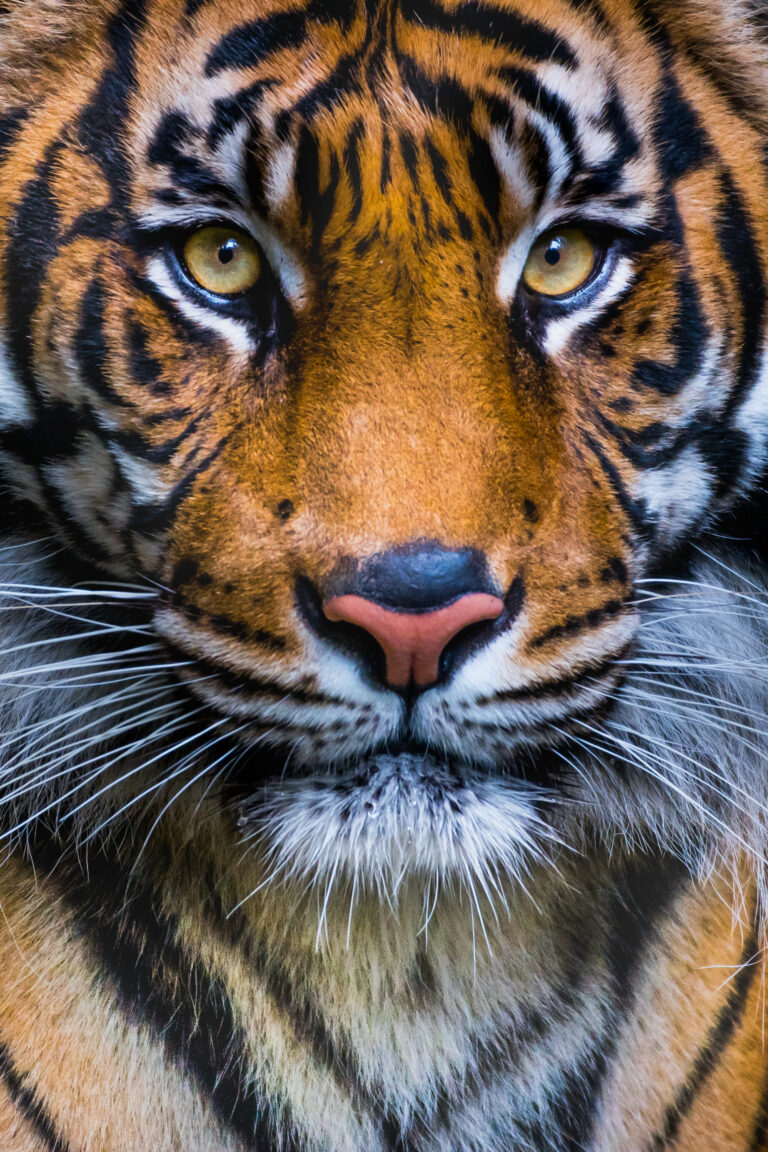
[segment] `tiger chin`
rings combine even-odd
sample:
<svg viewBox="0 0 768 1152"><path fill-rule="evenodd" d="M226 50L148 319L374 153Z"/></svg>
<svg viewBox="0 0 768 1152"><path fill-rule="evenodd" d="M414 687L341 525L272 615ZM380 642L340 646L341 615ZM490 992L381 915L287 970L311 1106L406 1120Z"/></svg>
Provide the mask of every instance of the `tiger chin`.
<svg viewBox="0 0 768 1152"><path fill-rule="evenodd" d="M0 5L0 912L0 1148L6 1152L751 1152L768 1149L768 1062L763 1036L768 844L768 368L768 45L762 4L730 0L9 0Z"/></svg>

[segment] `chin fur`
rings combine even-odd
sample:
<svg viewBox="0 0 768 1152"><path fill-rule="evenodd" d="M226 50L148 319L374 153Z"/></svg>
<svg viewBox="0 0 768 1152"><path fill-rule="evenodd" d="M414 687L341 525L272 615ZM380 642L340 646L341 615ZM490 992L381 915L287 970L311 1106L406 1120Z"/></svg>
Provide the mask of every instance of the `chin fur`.
<svg viewBox="0 0 768 1152"><path fill-rule="evenodd" d="M499 892L502 878L521 880L532 863L550 859L558 837L538 809L552 803L553 798L516 780L470 771L460 775L430 756L404 753L396 756L381 755L356 766L353 773L275 782L241 808L240 823L247 840L261 842L270 866L270 877L327 885L337 880L351 881L354 889L370 887L392 899L406 876L422 877L427 886L458 882L473 891Z"/></svg>

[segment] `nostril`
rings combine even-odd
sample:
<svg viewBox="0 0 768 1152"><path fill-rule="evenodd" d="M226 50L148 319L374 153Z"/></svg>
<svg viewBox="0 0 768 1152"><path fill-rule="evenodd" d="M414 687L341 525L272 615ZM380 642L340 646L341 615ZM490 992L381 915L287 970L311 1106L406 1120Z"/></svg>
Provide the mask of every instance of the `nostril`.
<svg viewBox="0 0 768 1152"><path fill-rule="evenodd" d="M439 677L441 681L447 679L454 670L474 653L486 646L496 637L512 625L519 616L525 601L525 586L522 576L518 575L513 581L504 597L502 613L494 619L488 619L468 625L460 631L448 642L440 656Z"/></svg>
<svg viewBox="0 0 768 1152"><path fill-rule="evenodd" d="M345 621L336 622L329 620L324 611L321 597L318 590L310 580L302 576L296 580L296 603L300 614L313 632L334 648L355 657L378 684L385 683L386 673L386 662L384 652L372 635L360 627Z"/></svg>

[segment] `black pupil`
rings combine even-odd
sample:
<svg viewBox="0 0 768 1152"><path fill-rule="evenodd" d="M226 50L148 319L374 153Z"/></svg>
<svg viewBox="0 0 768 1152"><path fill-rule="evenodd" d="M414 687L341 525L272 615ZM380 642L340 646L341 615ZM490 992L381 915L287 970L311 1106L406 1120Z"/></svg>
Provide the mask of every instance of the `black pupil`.
<svg viewBox="0 0 768 1152"><path fill-rule="evenodd" d="M545 260L549 266L555 266L560 262L561 256L561 249L563 244L563 240L560 236L551 240L545 253Z"/></svg>
<svg viewBox="0 0 768 1152"><path fill-rule="evenodd" d="M238 244L237 239L230 238L221 245L218 254L218 258L221 264L226 265L230 263L234 258L237 252Z"/></svg>

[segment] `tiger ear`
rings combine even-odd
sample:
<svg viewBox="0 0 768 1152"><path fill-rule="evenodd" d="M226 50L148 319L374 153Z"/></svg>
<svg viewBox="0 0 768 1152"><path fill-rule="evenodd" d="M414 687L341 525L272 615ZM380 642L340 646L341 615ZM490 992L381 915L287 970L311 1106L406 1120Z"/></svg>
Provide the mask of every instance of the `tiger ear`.
<svg viewBox="0 0 768 1152"><path fill-rule="evenodd" d="M706 71L731 103L746 112L754 122L761 122L768 132L768 8L764 0L645 0L641 5L649 23L660 24L674 52L684 55Z"/></svg>

